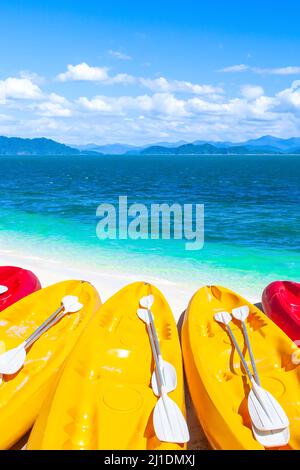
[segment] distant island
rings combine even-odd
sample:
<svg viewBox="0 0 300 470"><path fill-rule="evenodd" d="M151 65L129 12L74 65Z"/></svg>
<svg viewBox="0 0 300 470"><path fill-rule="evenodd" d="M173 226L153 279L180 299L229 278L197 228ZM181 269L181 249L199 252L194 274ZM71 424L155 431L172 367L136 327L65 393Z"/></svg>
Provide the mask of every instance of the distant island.
<svg viewBox="0 0 300 470"><path fill-rule="evenodd" d="M32 156L52 156L81 155L94 154L99 155L99 153L87 150L83 151L61 143L59 143L51 139L43 138L35 138L31 139L27 138L11 137L0 136L0 155L5 156L17 155Z"/></svg>
<svg viewBox="0 0 300 470"><path fill-rule="evenodd" d="M264 149L253 147L242 146L224 147L217 147L211 144L205 144L200 145L190 144L185 144L178 147L173 148L169 148L160 146L152 146L145 149L139 152L139 154L144 155L161 155L165 154L190 155L238 155L265 154L277 154L281 152L268 149Z"/></svg>
<svg viewBox="0 0 300 470"><path fill-rule="evenodd" d="M0 155L5 156L13 155L36 156L70 156L93 155L97 156L102 155L171 155L247 155L270 154L300 154L300 138L296 137L287 139L283 139L271 136L265 136L239 143L212 141L205 141L197 140L191 143L183 141L173 142L162 142L140 146L117 143L106 145L89 144L79 146L62 144L51 139L43 138L30 138L10 137L0 136Z"/></svg>
<svg viewBox="0 0 300 470"><path fill-rule="evenodd" d="M177 154L186 155L197 154L201 155L208 154L234 155L245 154L300 154L300 137L295 137L287 139L283 139L267 135L259 138L236 143L225 141L211 141L197 140L193 142L180 141L174 142L160 142L141 146L137 146L119 143L105 145L89 144L75 147L82 151L88 150L108 155L112 154L117 155L172 155Z"/></svg>

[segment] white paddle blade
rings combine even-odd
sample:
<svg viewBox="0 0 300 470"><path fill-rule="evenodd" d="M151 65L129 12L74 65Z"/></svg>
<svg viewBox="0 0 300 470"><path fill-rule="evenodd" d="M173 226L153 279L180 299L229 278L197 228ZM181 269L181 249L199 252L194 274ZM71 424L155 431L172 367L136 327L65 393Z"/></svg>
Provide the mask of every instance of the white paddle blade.
<svg viewBox="0 0 300 470"><path fill-rule="evenodd" d="M141 308L137 310L137 314L140 319L148 325L150 324L150 322L149 315L147 310L143 308Z"/></svg>
<svg viewBox="0 0 300 470"><path fill-rule="evenodd" d="M8 291L8 287L3 285L0 285L0 295L7 292Z"/></svg>
<svg viewBox="0 0 300 470"><path fill-rule="evenodd" d="M220 322L218 323L222 323L226 325L227 325L231 322L232 318L230 314L228 312L224 311L225 312L220 312L215 314L214 317L215 321Z"/></svg>
<svg viewBox="0 0 300 470"><path fill-rule="evenodd" d="M0 374L4 374L9 375L16 373L24 364L26 357L26 351L23 345L19 346L0 355Z"/></svg>
<svg viewBox="0 0 300 470"><path fill-rule="evenodd" d="M291 358L291 362L295 365L299 365L300 363L300 349L297 349L297 350L293 352Z"/></svg>
<svg viewBox="0 0 300 470"><path fill-rule="evenodd" d="M287 445L290 439L290 432L289 427L279 430L271 431L267 431L263 432L256 429L255 426L252 426L253 435L258 442L262 445L267 448L281 447Z"/></svg>
<svg viewBox="0 0 300 470"><path fill-rule="evenodd" d="M143 308L150 309L151 309L151 307L154 302L154 297L153 295L149 295L140 299L140 304Z"/></svg>
<svg viewBox="0 0 300 470"><path fill-rule="evenodd" d="M167 393L168 393L176 389L177 385L177 374L176 370L174 366L168 362L167 362L163 360L159 362L161 366L161 371L164 383L164 388L166 392ZM153 391L156 396L160 396L160 389L159 385L157 381L157 373L155 369L154 371L151 380L151 386Z"/></svg>
<svg viewBox="0 0 300 470"><path fill-rule="evenodd" d="M153 421L155 433L157 437L160 441L174 443L184 443L189 441L189 433L186 421L180 409L176 403L166 395L164 395L158 400L153 412Z"/></svg>
<svg viewBox="0 0 300 470"><path fill-rule="evenodd" d="M253 382L252 383L253 387L250 392L248 398L248 410L253 425L257 430L261 432L281 430L289 426L289 420L284 410L275 398L267 391Z"/></svg>
<svg viewBox="0 0 300 470"><path fill-rule="evenodd" d="M234 309L232 310L232 314L234 318L241 321L242 323L248 317L249 313L249 307L245 305Z"/></svg>
<svg viewBox="0 0 300 470"><path fill-rule="evenodd" d="M62 300L62 304L64 308L65 312L72 313L74 313L80 310L83 306L80 302L79 304L78 297L76 296L67 295L69 296L65 296Z"/></svg>

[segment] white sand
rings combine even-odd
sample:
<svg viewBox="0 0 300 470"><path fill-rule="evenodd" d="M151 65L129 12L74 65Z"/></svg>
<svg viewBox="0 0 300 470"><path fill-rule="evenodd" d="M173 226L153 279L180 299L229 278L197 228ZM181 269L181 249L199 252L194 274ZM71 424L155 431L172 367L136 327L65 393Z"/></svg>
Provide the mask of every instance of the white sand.
<svg viewBox="0 0 300 470"><path fill-rule="evenodd" d="M33 254L28 254L16 252L6 252L0 249L0 265L12 265L19 266L32 271L37 275L40 280L43 288L57 282L69 279L76 279L85 280L91 282L97 289L103 302L120 289L131 282L138 281L145 281L150 282L160 289L166 298L173 312L175 318L177 322L187 306L196 289L201 287L201 284L197 285L195 283L187 284L184 278L182 284L153 276L154 277L141 278L140 274L134 275L126 275L122 274L91 270L87 267L82 268L67 266L59 260L55 261L52 259L38 257ZM256 300L248 297L249 300L255 303Z"/></svg>
<svg viewBox="0 0 300 470"><path fill-rule="evenodd" d="M11 253L6 253L0 250L0 265L12 265L19 266L34 272L40 280L43 287L50 285L57 282L69 279L77 279L89 281L96 287L100 295L102 302L105 302L108 298L130 282L139 281L147 281L152 283L162 291L170 305L177 322L194 292L193 288L182 287L176 283L158 278L154 278L141 279L140 275L133 276L118 275L118 273L113 273L97 271L89 271L88 266L86 269L67 266L60 262L34 256L29 254Z"/></svg>

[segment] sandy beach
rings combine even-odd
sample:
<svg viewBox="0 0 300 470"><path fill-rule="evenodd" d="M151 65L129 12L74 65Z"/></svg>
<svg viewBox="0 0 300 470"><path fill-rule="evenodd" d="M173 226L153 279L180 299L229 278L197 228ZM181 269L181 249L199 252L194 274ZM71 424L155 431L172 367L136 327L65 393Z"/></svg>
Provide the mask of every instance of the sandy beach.
<svg viewBox="0 0 300 470"><path fill-rule="evenodd" d="M12 265L19 266L32 271L37 275L40 280L42 287L46 287L57 282L69 279L90 281L98 290L103 303L111 296L123 287L131 282L142 281L150 282L160 289L166 298L171 308L177 323L185 310L192 296L203 284L196 287L195 283L191 284L175 282L160 277L150 276L145 277L138 274L134 275L131 273L127 275L114 273L89 270L88 266L85 268L72 267L68 262L68 266L62 261L40 257L33 254L7 252L0 250L1 265ZM254 303L259 301L251 296L247 299ZM243 287L242 291L246 290Z"/></svg>
<svg viewBox="0 0 300 470"><path fill-rule="evenodd" d="M46 287L57 282L69 279L77 279L89 281L97 288L103 303L112 295L120 289L131 282L139 281L143 280L154 284L162 291L171 307L172 311L177 322L186 308L189 301L194 292L193 288L189 289L181 286L175 282L153 277L148 277L145 279L138 274L135 276L131 274L126 276L122 274L96 271L89 271L88 267L84 269L76 267L67 266L62 262L51 259L43 258L37 256L17 253L5 253L0 250L1 262L2 265L16 265L32 271L38 276L43 287Z"/></svg>

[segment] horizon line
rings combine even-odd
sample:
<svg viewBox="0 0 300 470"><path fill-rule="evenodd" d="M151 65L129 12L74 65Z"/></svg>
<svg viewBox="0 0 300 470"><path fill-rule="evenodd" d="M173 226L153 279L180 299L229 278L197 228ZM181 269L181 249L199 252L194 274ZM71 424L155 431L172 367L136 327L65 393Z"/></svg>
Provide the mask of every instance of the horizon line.
<svg viewBox="0 0 300 470"><path fill-rule="evenodd" d="M58 140L54 137L39 136L29 137L25 137L18 135L0 135L0 139L2 137L10 139L16 138L17 139L31 140L42 139L51 140L58 143L71 147L81 147L89 145L93 145L101 147L107 146L118 145L137 147L144 147L161 145L166 144L175 144L182 145L189 144L193 144L198 141L204 142L202 144L208 143L213 145L214 143L243 144L250 141L255 141L264 138L273 138L284 141L294 139L300 139L300 136L282 137L270 134L264 134L257 137L244 138L246 140L217 140L211 139L197 138L189 141L184 139L172 140L166 140L156 141L149 143L130 143L119 141L115 142L103 143L99 143L87 141L86 143L70 143L67 139L63 141ZM185 142L182 144L180 142Z"/></svg>

